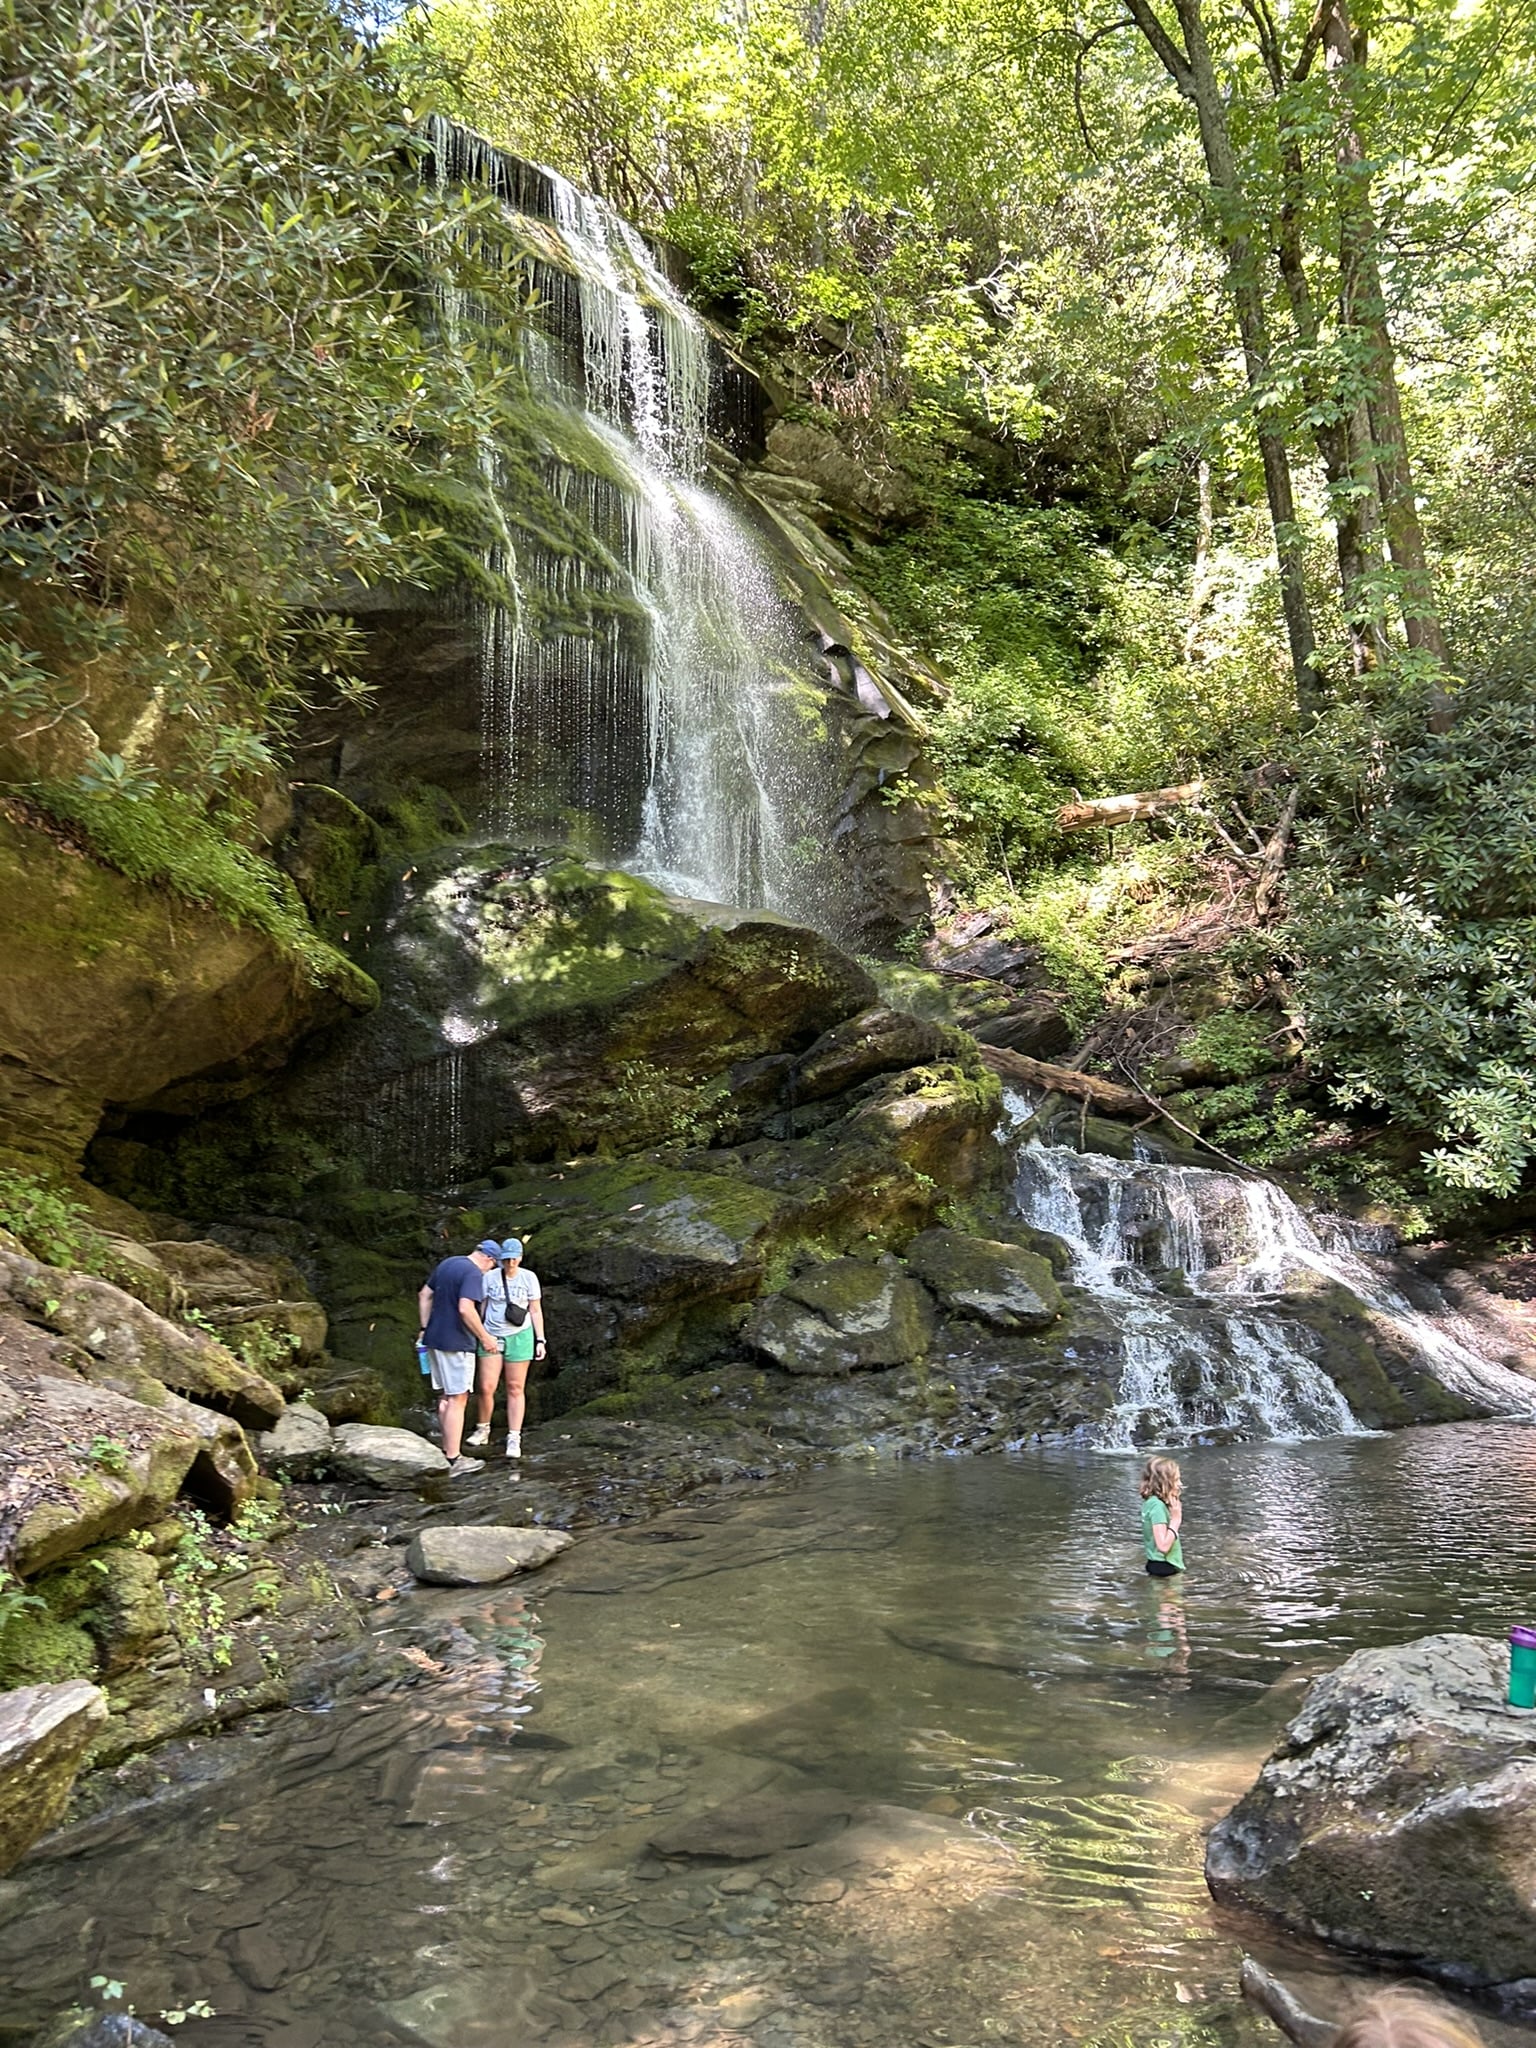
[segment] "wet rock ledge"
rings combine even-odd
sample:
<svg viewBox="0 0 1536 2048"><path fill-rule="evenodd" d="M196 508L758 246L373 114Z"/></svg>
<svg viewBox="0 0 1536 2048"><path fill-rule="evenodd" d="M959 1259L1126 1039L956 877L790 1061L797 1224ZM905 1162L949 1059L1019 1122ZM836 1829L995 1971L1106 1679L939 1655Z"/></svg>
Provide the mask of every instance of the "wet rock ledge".
<svg viewBox="0 0 1536 2048"><path fill-rule="evenodd" d="M1522 2017L1536 2016L1536 1716L1505 1705L1509 1650L1503 1641L1448 1633L1358 1653L1314 1683L1253 1788L1212 1831L1205 1874L1217 1901L1260 1910L1289 1927L1374 1959L1492 1999Z"/></svg>

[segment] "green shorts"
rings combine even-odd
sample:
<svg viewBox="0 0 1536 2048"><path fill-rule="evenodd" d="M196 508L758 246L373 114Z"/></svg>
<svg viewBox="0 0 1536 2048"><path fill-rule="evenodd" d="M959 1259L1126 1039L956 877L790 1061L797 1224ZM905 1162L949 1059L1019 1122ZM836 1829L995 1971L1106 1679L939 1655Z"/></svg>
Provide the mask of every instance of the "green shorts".
<svg viewBox="0 0 1536 2048"><path fill-rule="evenodd" d="M534 1354L536 1334L530 1318L520 1329L505 1334L502 1341L503 1358L508 1363L532 1361Z"/></svg>

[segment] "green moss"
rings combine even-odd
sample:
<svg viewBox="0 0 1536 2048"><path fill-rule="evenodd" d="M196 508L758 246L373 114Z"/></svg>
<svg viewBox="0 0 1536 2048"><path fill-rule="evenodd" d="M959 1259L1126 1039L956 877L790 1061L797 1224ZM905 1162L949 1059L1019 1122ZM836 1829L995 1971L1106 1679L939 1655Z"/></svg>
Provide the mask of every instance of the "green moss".
<svg viewBox="0 0 1536 2048"><path fill-rule="evenodd" d="M13 1612L0 1633L0 1690L79 1678L94 1678L97 1668L97 1646L80 1622L58 1618L48 1606Z"/></svg>
<svg viewBox="0 0 1536 2048"><path fill-rule="evenodd" d="M370 978L315 934L290 878L259 854L226 835L199 805L174 791L159 789L137 796L89 794L78 784L50 783L37 791L37 802L54 819L81 837L98 860L133 880L165 890L236 925L259 931L296 962L313 983L332 990L357 1009L368 1009L376 1003L379 995Z"/></svg>

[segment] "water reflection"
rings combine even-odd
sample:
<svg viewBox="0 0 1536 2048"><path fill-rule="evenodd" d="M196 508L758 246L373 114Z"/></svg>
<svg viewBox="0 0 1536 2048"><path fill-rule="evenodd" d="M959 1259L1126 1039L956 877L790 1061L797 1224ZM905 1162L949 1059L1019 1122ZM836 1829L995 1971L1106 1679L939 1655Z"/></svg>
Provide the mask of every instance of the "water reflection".
<svg viewBox="0 0 1536 2048"><path fill-rule="evenodd" d="M419 1593L394 1607L378 1638L375 1691L215 1752L241 1766L147 1809L69 1856L30 1860L0 1892L6 1961L0 2039L23 2039L102 1971L125 1978L140 2009L206 1997L219 2014L181 2032L192 2048L370 2048L385 2042L496 2048L875 2048L876 2043L1254 2043L1268 2037L1236 2000L1237 1939L1210 1906L1200 1877L1203 1829L1243 1788L1313 1672L1352 1648L1446 1627L1496 1633L1536 1612L1536 1432L1503 1423L1325 1444L1236 1446L1187 1456L1186 1579L1150 1582L1141 1570L1135 1463L1047 1450L1013 1459L833 1473L791 1495L753 1495L687 1521L690 1543L637 1542L628 1531L588 1537L527 1592ZM768 1834L743 1862L658 1855L649 1844L699 1822ZM831 1832L779 1847L772 1816L832 1796Z"/></svg>

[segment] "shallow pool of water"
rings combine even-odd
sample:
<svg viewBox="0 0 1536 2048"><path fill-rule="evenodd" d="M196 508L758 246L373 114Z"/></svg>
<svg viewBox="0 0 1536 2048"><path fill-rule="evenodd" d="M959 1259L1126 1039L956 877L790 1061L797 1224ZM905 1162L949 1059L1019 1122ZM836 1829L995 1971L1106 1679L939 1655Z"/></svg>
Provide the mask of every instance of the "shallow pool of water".
<svg viewBox="0 0 1536 2048"><path fill-rule="evenodd" d="M388 1688L198 1750L210 1779L28 1860L0 1890L0 2040L20 2039L102 1973L123 1981L142 2014L204 1998L217 2013L180 2031L195 2048L345 2048L401 2040L443 2047L700 2043L768 2048L977 2048L984 2042L1255 2043L1276 2038L1234 1995L1244 1945L1285 1966L1326 2005L1338 1967L1215 1911L1201 1881L1202 1830L1246 1786L1309 1676L1355 1648L1448 1628L1495 1634L1536 1615L1536 1428L1485 1424L1298 1445L1240 1445L1186 1455L1188 1577L1171 1588L1141 1573L1134 1461L1053 1451L1003 1459L842 1469L805 1484L586 1538L534 1587L409 1595L379 1623L376 1668ZM680 1854L690 1840L744 1856Z"/></svg>

